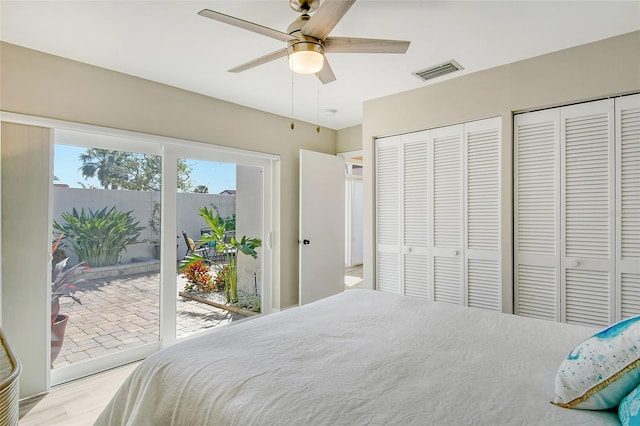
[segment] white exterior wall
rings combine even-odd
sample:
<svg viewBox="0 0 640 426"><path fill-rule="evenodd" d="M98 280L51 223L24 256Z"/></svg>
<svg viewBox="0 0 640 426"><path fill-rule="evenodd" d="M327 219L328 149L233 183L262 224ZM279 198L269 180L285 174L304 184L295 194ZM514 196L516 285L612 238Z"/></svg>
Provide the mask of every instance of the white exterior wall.
<svg viewBox="0 0 640 426"><path fill-rule="evenodd" d="M71 212L74 207L78 210L83 209L99 210L105 207L109 209L115 205L117 209L125 212L133 211L132 215L141 227L145 227L139 238L140 243L129 246L123 254L120 263L129 263L133 257L153 257L155 241L159 240L159 236L153 234L149 224L153 207L153 202L159 201L159 193L155 191L136 191L93 189L54 187L53 196L53 219L61 224L65 224L60 215L64 212ZM225 217L235 215L235 195L228 195L189 193L179 193L177 206L178 228L176 232L176 242L178 249L177 260L182 259L186 252L186 246L181 231L183 230L196 241L199 237L201 228L205 227L205 222L199 215L199 209L203 206L209 207L216 206L221 216ZM77 263L78 259L73 253L67 250L71 264Z"/></svg>
<svg viewBox="0 0 640 426"><path fill-rule="evenodd" d="M261 191L262 185L262 170L257 167L238 165L236 171L236 211L236 236L239 240L243 236L250 238L261 238L263 247L266 242L263 236L261 212L262 212L263 195ZM261 265L262 247L257 249L259 258L255 259L241 253L237 257L238 290L254 293L254 272L256 275L259 292L261 284Z"/></svg>

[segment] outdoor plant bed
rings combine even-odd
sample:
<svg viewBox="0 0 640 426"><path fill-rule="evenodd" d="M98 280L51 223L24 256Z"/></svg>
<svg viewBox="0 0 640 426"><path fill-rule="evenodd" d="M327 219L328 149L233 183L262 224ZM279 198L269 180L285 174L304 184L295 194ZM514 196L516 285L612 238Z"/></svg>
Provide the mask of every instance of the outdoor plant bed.
<svg viewBox="0 0 640 426"><path fill-rule="evenodd" d="M218 293L214 293L208 294L191 292L183 291L179 291L179 296L196 301L207 304L214 307L227 310L246 317L257 315L260 313L254 312L249 310L232 305L227 305L224 301L224 295ZM213 296L221 300L212 300L212 295L219 295L219 297Z"/></svg>

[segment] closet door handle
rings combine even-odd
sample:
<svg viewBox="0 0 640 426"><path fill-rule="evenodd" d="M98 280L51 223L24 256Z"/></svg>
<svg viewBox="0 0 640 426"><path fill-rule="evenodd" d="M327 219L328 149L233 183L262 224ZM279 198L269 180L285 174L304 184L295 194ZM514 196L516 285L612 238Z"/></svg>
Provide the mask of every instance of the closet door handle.
<svg viewBox="0 0 640 426"><path fill-rule="evenodd" d="M412 251L411 247L405 247L404 249L404 253L407 254L411 253Z"/></svg>
<svg viewBox="0 0 640 426"><path fill-rule="evenodd" d="M569 259L567 262L567 266L570 267L577 267L579 265L579 261L576 259Z"/></svg>
<svg viewBox="0 0 640 426"><path fill-rule="evenodd" d="M450 252L452 256L458 256L458 250L456 249L452 249L451 252Z"/></svg>

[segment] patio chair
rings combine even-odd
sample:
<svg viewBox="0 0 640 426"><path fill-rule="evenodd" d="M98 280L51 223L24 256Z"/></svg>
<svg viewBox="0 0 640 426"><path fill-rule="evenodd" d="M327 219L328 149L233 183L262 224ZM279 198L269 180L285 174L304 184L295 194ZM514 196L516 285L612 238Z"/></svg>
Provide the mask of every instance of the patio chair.
<svg viewBox="0 0 640 426"><path fill-rule="evenodd" d="M209 258L209 247L205 246L198 246L193 239L188 236L183 229L182 234L184 238L187 249L185 257L195 254L199 255L203 257L208 260Z"/></svg>

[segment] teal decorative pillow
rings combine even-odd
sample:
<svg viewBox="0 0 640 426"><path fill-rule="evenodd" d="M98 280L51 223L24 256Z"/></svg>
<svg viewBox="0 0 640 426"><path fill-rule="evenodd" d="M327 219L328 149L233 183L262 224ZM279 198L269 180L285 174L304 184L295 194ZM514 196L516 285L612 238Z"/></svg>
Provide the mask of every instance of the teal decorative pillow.
<svg viewBox="0 0 640 426"><path fill-rule="evenodd" d="M631 393L622 399L618 408L618 414L622 426L640 426L640 387L636 387Z"/></svg>
<svg viewBox="0 0 640 426"><path fill-rule="evenodd" d="M562 363L557 373L555 389L556 395L553 403L561 407L596 410L608 409L618 406L621 400L640 384L640 315L619 322L594 335L577 346Z"/></svg>

